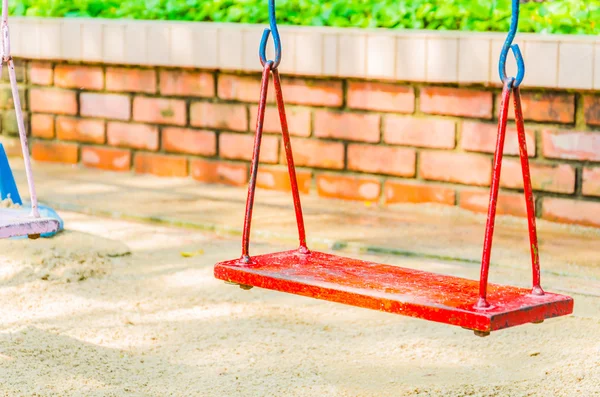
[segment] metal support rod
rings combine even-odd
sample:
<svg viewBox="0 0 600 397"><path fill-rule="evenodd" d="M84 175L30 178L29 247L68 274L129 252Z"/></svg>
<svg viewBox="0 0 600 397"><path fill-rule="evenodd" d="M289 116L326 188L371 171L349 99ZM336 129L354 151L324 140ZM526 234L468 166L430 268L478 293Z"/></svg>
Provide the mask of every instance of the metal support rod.
<svg viewBox="0 0 600 397"><path fill-rule="evenodd" d="M291 188L296 216L299 238L300 252L307 253L309 252L306 242L305 228L304 223L295 168L285 109L281 85L280 75L277 69L272 70L273 76L276 99L280 120L282 132L282 136L285 152Z"/></svg>
<svg viewBox="0 0 600 397"><path fill-rule="evenodd" d="M481 308L489 307L487 300L487 288L492 244L496 213L502 161L506 131L510 97L514 78L510 78L504 85L500 109L498 133L494 159L487 219L484 241L480 279L480 285L479 298L476 307Z"/></svg>
<svg viewBox="0 0 600 397"><path fill-rule="evenodd" d="M523 179L524 192L526 203L532 265L532 294L537 295L545 295L541 286L540 273L540 265L535 213L535 207L531 181L528 155L527 150L524 123L521 102L520 87L514 87L514 101L515 119L518 135L519 149Z"/></svg>
<svg viewBox="0 0 600 397"><path fill-rule="evenodd" d="M27 135L24 123L18 88L13 60L10 49L10 36L8 22L8 0L3 0L2 5L2 24L1 28L2 34L2 57L1 64L7 64L11 86L18 128L25 167L27 180L31 199L32 211L31 215L36 218L40 218L40 214L38 208L37 196L34 183L28 144ZM0 76L2 71L2 67L0 67Z"/></svg>

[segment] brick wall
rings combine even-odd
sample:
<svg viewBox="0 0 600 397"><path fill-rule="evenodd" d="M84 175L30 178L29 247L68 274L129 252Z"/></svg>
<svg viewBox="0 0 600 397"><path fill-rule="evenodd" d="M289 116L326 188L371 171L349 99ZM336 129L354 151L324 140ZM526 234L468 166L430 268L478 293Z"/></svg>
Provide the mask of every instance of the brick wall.
<svg viewBox="0 0 600 397"><path fill-rule="evenodd" d="M456 87L335 79L307 79L299 77L284 77L283 85L301 192L342 199L366 201L384 205L407 202L452 205L484 213L487 209L500 92L498 87ZM260 74L244 75L215 71L175 69L139 69L126 67L56 63L22 62L19 67L27 111L34 160L68 163L114 171L130 171L168 177L191 177L201 182L240 185L247 184L259 90ZM600 227L600 97L586 92L523 90L523 104L538 217L551 220ZM289 190L277 116L270 93L271 106L267 110L258 185L265 189ZM525 216L516 132L512 125L507 136L498 213ZM1 99L4 142L16 133L8 86L4 81Z"/></svg>

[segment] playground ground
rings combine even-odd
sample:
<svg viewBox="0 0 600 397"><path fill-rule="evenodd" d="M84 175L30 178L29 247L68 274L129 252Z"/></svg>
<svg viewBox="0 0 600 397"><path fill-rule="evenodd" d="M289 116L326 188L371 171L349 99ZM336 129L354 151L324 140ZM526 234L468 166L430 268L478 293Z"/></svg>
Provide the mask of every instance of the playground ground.
<svg viewBox="0 0 600 397"><path fill-rule="evenodd" d="M238 256L244 189L211 188L184 181L107 174L84 170L45 166L35 170L42 201L61 208L68 230L53 239L0 241L0 395L11 396L594 396L600 395L600 260L597 253L600 231L540 222L543 286L550 291L570 294L575 300L574 315L500 331L484 339L455 327L258 289L245 291L212 278L213 263ZM347 256L473 278L478 276L477 257L483 233L482 217L447 209L423 208L373 209L362 204L332 203L306 197L307 228L313 247L328 251L342 249ZM521 219L501 218L497 229L498 245L493 254L492 282L527 286L530 279L525 226ZM258 192L255 253L289 248L294 232L287 194ZM159 221L163 224L125 220L125 216ZM338 227L344 218L349 227Z"/></svg>

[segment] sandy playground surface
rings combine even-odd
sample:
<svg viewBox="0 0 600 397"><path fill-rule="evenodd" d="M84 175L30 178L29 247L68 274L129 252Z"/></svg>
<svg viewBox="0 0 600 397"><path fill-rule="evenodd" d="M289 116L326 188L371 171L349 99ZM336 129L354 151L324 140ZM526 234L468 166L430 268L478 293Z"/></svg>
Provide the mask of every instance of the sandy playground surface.
<svg viewBox="0 0 600 397"><path fill-rule="evenodd" d="M459 328L258 289L245 291L212 278L213 263L239 256L239 240L194 231L91 217L66 213L65 220L69 230L51 240L0 240L0 395L9 396L600 396L600 270L585 278L586 288L582 289L576 273L543 276L546 290L571 291L575 304L575 315L498 332L485 339ZM361 256L365 259L477 278L478 266L410 258ZM528 283L529 270L493 269L491 282ZM283 248L254 244L254 253Z"/></svg>

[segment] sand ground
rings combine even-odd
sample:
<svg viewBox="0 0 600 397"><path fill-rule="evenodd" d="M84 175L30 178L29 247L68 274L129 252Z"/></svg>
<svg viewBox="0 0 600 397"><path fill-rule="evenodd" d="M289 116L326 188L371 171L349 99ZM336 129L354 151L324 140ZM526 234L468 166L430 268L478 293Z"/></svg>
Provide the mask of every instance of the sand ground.
<svg viewBox="0 0 600 397"><path fill-rule="evenodd" d="M600 269L545 273L543 283L547 291L568 292L575 298L575 315L498 332L485 339L459 328L258 289L246 291L213 279L212 268L215 262L239 256L239 239L188 230L64 213L69 230L51 240L0 240L0 395L11 396L600 396ZM370 260L475 278L479 268L474 264L402 257L352 255ZM492 270L491 281L527 285L530 275L528 269L498 268ZM253 245L254 253L283 249L265 243Z"/></svg>

